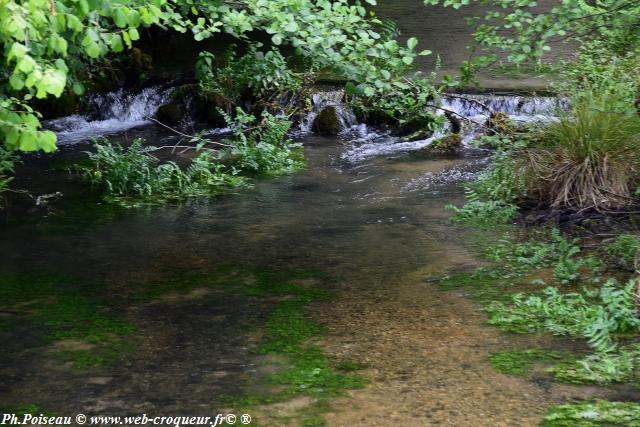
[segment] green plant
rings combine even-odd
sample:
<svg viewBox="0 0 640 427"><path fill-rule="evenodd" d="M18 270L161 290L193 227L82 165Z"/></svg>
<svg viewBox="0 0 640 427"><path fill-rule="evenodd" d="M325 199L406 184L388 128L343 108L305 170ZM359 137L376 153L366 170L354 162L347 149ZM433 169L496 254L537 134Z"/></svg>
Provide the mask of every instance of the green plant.
<svg viewBox="0 0 640 427"><path fill-rule="evenodd" d="M8 151L2 147L0 147L0 197L9 188L9 185L13 178L9 175L14 172L14 168L16 157L12 152ZM0 209L3 206L2 199L0 198Z"/></svg>
<svg viewBox="0 0 640 427"><path fill-rule="evenodd" d="M485 5L488 10L484 17L485 23L477 23L482 17L471 19L472 24L476 25L475 38L480 45L489 50L497 48L507 52L509 62L517 64L530 60L538 60L547 52L551 50L550 41L559 38L576 42L580 45L596 39L603 40L608 48L614 51L626 50L635 45L640 38L637 22L640 17L640 6L633 0L604 0L596 2L577 2L570 0L560 0L553 7L543 11L537 10L538 2L529 0L515 2L511 0L423 0L425 5L435 5L440 4L457 8L474 3ZM498 61L497 55L493 53L485 56L486 60Z"/></svg>
<svg viewBox="0 0 640 427"><path fill-rule="evenodd" d="M95 144L96 151L88 153L91 163L79 166L79 171L85 179L104 193L106 200L127 206L131 206L141 202L150 203L219 194L227 189L243 185L244 181L233 169L229 170L217 162L212 152L206 150L195 157L187 169L183 170L173 162L160 163L152 154L154 147L144 147L142 140L136 140L130 147L126 148L106 142L99 142Z"/></svg>
<svg viewBox="0 0 640 427"><path fill-rule="evenodd" d="M294 143L286 136L291 124L286 118L275 116L265 111L262 115L260 123L256 123L256 118L245 113L239 108L234 119L223 113L235 136L232 140L228 139L223 141L232 147L227 151L234 160L236 167L243 171L254 174L275 176L294 172L304 167L305 163L301 145Z"/></svg>
<svg viewBox="0 0 640 427"><path fill-rule="evenodd" d="M417 74L413 76L400 76L393 78L389 73L390 86L373 87L369 90L359 90L354 84L347 84L346 89L351 96L348 103L365 115L384 116L385 120L401 126L409 123L422 125L420 130L425 129L433 131L440 127L444 122L444 117L434 113L433 109L438 103L438 91L434 85L434 77L427 78Z"/></svg>
<svg viewBox="0 0 640 427"><path fill-rule="evenodd" d="M549 369L556 379L567 382L581 384L585 383L606 384L613 382L623 382L635 379L636 373L640 366L640 351L637 345L631 346L621 347L612 352L599 352L587 356L582 359L563 363Z"/></svg>
<svg viewBox="0 0 640 427"><path fill-rule="evenodd" d="M489 323L508 331L519 332L547 331L557 335L565 335L587 338L590 345L599 351L612 351L616 346L614 334L637 332L640 328L640 319L636 316L635 305L635 281L631 280L622 287L615 279L610 279L599 288L578 293L574 292L562 293L556 287L548 287L539 295L516 294L512 298L512 305L507 305L497 302L488 306L486 310L489 314Z"/></svg>
<svg viewBox="0 0 640 427"><path fill-rule="evenodd" d="M524 196L524 183L521 176L518 172L519 161L511 153L500 151L496 154L493 164L480 174L476 182L467 185L465 189L465 204L461 207L450 207L454 212L454 220L478 226L488 226L505 223L514 218L518 210L516 202Z"/></svg>
<svg viewBox="0 0 640 427"><path fill-rule="evenodd" d="M541 426L546 427L597 427L599 426L640 427L640 404L633 402L612 402L600 400L593 402L587 402L567 404L553 407L546 415L542 421Z"/></svg>
<svg viewBox="0 0 640 427"><path fill-rule="evenodd" d="M380 41L381 36L376 30L381 21L369 15L360 1L340 0L225 0L204 2L191 0L166 1L126 0L115 2L95 2L83 0L0 0L0 45L4 46L2 61L4 66L0 71L0 134L7 149L52 151L56 149L56 136L52 131L41 131L40 115L32 106L34 98L60 97L66 90L82 95L91 69L108 54L122 52L140 38L140 28L155 25L178 32L191 32L197 42L224 32L242 41L248 41L256 34L269 34L272 46L290 45L300 55L311 60L318 67L332 69L342 77L357 82L361 90L368 91L374 87L391 88L390 76L399 76L407 72L416 57L417 39L411 38L404 47L394 39ZM256 61L256 67L278 65L280 58L273 52L263 65ZM255 87L265 88L264 82L254 82ZM374 6L376 0L365 0Z"/></svg>
<svg viewBox="0 0 640 427"><path fill-rule="evenodd" d="M640 236L633 234L622 234L618 236L610 243L606 247L607 252L611 255L615 257L619 264L628 269L633 269L635 266L635 261L638 254L638 250L640 250Z"/></svg>
<svg viewBox="0 0 640 427"><path fill-rule="evenodd" d="M208 52L201 52L196 65L196 70L200 88L204 97L214 95L223 97L230 107L240 106L243 94L250 92L253 98L262 103L276 101L285 96L292 97L300 90L303 80L303 74L294 73L289 67L284 57L278 50L260 51L252 44L249 52L238 58L235 52L237 48L234 44L227 52L221 65L216 63L214 55Z"/></svg>

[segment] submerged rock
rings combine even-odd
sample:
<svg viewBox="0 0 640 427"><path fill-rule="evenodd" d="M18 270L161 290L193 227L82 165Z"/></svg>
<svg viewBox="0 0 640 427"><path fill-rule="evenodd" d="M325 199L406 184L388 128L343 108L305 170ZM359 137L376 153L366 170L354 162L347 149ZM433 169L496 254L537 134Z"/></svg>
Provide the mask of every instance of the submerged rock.
<svg viewBox="0 0 640 427"><path fill-rule="evenodd" d="M324 135L338 135L342 129L342 121L337 107L333 105L324 108L315 118L313 122L312 128L314 132Z"/></svg>
<svg viewBox="0 0 640 427"><path fill-rule="evenodd" d="M454 154L461 148L462 142L462 137L458 134L450 134L436 140L421 150L424 154Z"/></svg>

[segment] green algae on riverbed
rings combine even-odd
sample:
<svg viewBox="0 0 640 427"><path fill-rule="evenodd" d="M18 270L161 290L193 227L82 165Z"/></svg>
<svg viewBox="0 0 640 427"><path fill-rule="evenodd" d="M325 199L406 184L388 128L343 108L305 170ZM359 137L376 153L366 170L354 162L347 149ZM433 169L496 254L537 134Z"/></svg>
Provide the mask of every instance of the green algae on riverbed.
<svg viewBox="0 0 640 427"><path fill-rule="evenodd" d="M489 355L488 360L492 367L498 371L505 374L521 376L527 375L534 364L549 364L563 359L566 355L560 352L541 349L527 349L523 350L511 350L495 352Z"/></svg>
<svg viewBox="0 0 640 427"><path fill-rule="evenodd" d="M3 274L0 280L0 307L10 313L11 317L3 316L3 322L9 322L15 325L21 320L29 322L42 331L41 342L45 344L59 343L53 347L54 353L72 361L78 367L88 367L114 363L123 349L127 347L125 337L134 333L136 327L112 314L112 310L100 299L93 295L90 287L84 286L68 278L60 276L44 276Z"/></svg>
<svg viewBox="0 0 640 427"><path fill-rule="evenodd" d="M340 394L342 390L364 386L365 380L352 372L363 367L357 364L330 360L315 341L325 332L322 326L308 319L305 309L309 303L327 301L330 297L323 274L308 271L284 272L250 266L227 265L211 272L194 270L175 274L165 278L117 284L86 284L60 276L45 277L11 276L5 275L0 285L0 295L21 319L48 333L33 345L51 345L52 353L61 359L72 362L74 367L88 370L111 365L137 350L133 343L143 338L133 325L113 314L113 305L140 306L172 301L171 296L187 296L199 289L263 300L273 308L264 325L256 325L257 332L263 336L262 343L253 349L254 354L264 355L272 366L270 372L255 380L261 384L261 392L229 398L229 404L244 408L276 402L284 402L302 396L309 396L314 400L305 406L304 425L316 425L319 415L329 409L327 399Z"/></svg>

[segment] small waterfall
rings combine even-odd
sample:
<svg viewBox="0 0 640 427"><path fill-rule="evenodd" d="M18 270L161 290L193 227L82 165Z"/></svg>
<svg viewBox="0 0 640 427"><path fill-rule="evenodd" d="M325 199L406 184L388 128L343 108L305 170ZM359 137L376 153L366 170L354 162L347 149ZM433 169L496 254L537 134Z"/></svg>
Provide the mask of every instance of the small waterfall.
<svg viewBox="0 0 640 427"><path fill-rule="evenodd" d="M97 94L90 97L87 103L87 113L80 115L74 115L47 121L43 123L44 127L57 133L59 144L64 145L77 143L92 138L115 133L150 123L146 118L154 115L159 107L168 100L171 90L158 86L146 88L135 94L128 94L122 89L104 94Z"/></svg>
<svg viewBox="0 0 640 427"><path fill-rule="evenodd" d="M301 121L299 129L300 133L305 134L311 133L314 121L318 114L328 107L335 107L342 129L345 130L357 125L356 117L350 109L346 107L342 101L345 93L343 89L328 89L316 92L312 96L312 109Z"/></svg>
<svg viewBox="0 0 640 427"><path fill-rule="evenodd" d="M548 122L556 120L558 111L568 109L568 103L564 100L551 97L514 96L504 95L471 95L443 94L440 105L442 109L435 110L436 114L444 115L444 110L450 111L463 119L462 141L467 146L472 140L482 134L484 130L482 126L489 117L491 112L505 112L515 124L523 124L535 122ZM379 156L388 156L421 149L450 132L450 125L448 122L444 128L436 131L430 138L418 141L404 142L399 138L395 138L385 134L372 133L366 126L362 124L352 128L353 140L353 146L342 155L345 160L356 162Z"/></svg>

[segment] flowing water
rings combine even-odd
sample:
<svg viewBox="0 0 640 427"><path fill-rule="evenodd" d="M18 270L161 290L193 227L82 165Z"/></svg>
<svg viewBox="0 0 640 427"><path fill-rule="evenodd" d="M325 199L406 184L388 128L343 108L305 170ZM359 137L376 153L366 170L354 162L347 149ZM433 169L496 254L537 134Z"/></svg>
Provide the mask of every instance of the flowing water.
<svg viewBox="0 0 640 427"><path fill-rule="evenodd" d="M363 362L372 385L338 400L326 418L329 425L342 426L412 425L493 426L534 425L549 404L565 399L589 396L598 391L511 378L492 371L486 361L488 352L513 345L513 339L483 325L484 315L459 292L442 292L432 281L448 272L472 268L478 264L468 232L450 222L445 205L461 202L460 182L470 179L486 163L486 153L471 149L456 157L427 157L418 150L432 140L405 143L348 121L340 138L327 138L301 133L297 138L304 144L309 168L292 176L257 181L255 188L215 199L122 212L102 205L73 190L44 215L13 219L0 234L0 271L23 288L36 290L43 277L49 277L64 295L76 295L136 328L117 365L79 369L63 357L66 351L91 350L93 345L71 337L54 343L42 338L43 330L61 326L20 316L22 305L0 313L2 349L0 379L3 407L30 404L57 414L214 414L223 408L222 396L244 392L265 369L265 359L249 351L256 343L256 334L273 308L273 302L194 286L188 293L171 293L171 286L154 298L142 300L135 294L141 282L152 295L154 287L191 273L212 273L229 264L268 268L278 271L311 270L325 274L335 295L332 302L313 305L311 314L328 328L324 348L333 359ZM173 136L144 120L163 100L167 91L155 87L123 100L112 94L98 100L109 113L100 117L73 117L48 123L60 134L64 153L90 138L119 131L117 138L127 140L141 135L154 143L171 143ZM518 120L551 120L557 104L549 98L477 97L470 101L445 97L444 106L476 122L486 118L485 106L505 111ZM340 93L317 94L316 105L338 104ZM262 425L286 425L264 413ZM49 302L44 294L31 309ZM477 129L469 125L464 134L472 136ZM59 185L68 178L58 174Z"/></svg>

